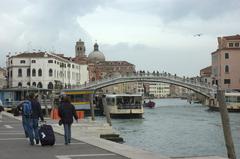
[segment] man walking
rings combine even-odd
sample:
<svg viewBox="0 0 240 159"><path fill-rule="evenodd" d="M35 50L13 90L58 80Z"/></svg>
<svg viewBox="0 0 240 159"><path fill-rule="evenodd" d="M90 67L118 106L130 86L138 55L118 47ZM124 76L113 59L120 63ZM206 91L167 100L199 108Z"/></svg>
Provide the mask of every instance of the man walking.
<svg viewBox="0 0 240 159"><path fill-rule="evenodd" d="M24 114L26 119L27 125L27 129L30 141L30 145L34 145L34 138L37 145L38 143L39 145L39 140L38 125L38 121L40 117L41 121L45 121L44 120L42 112L40 103L35 99L34 93L31 93L29 96L29 101L26 101L26 104L23 104L23 116Z"/></svg>
<svg viewBox="0 0 240 159"><path fill-rule="evenodd" d="M4 111L3 103L2 102L0 98L0 120L2 120L2 111Z"/></svg>

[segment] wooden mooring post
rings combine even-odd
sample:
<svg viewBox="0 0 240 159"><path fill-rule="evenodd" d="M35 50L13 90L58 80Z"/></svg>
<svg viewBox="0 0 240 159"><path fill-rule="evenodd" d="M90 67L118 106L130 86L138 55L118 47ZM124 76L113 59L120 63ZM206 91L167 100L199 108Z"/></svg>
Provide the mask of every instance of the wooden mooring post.
<svg viewBox="0 0 240 159"><path fill-rule="evenodd" d="M217 99L219 104L219 108L221 115L222 122L224 135L226 148L227 148L228 158L231 159L236 159L235 149L234 148L234 144L232 138L230 125L229 121L229 117L227 107L225 102L225 98L224 91L222 90L218 90L217 93Z"/></svg>
<svg viewBox="0 0 240 159"><path fill-rule="evenodd" d="M102 102L104 110L105 115L107 120L107 123L111 126L112 126L110 114L109 110L107 106L106 97L104 94L102 97Z"/></svg>
<svg viewBox="0 0 240 159"><path fill-rule="evenodd" d="M95 116L93 104L93 94L91 94L90 98L90 102L91 116L93 121L95 121Z"/></svg>

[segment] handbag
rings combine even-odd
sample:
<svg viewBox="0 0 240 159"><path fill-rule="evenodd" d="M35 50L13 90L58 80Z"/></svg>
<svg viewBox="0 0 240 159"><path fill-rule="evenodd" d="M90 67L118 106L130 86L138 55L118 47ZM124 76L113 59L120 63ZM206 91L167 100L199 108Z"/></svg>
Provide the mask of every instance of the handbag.
<svg viewBox="0 0 240 159"><path fill-rule="evenodd" d="M62 120L60 119L58 123L60 126L63 124Z"/></svg>

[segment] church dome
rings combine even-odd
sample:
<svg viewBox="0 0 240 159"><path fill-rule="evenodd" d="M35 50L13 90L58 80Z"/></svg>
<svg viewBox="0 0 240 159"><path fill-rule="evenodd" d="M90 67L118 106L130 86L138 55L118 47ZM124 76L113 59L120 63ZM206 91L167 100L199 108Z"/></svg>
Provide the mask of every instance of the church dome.
<svg viewBox="0 0 240 159"><path fill-rule="evenodd" d="M88 56L88 60L95 62L100 61L105 61L105 57L103 53L101 52L100 52L98 47L99 47L97 43L95 43L94 46L94 51L89 54Z"/></svg>

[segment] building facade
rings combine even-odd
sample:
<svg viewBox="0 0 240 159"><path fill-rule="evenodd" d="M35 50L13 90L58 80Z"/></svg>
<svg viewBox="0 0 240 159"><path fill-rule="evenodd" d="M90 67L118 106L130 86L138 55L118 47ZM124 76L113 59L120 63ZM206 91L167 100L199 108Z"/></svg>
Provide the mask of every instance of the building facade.
<svg viewBox="0 0 240 159"><path fill-rule="evenodd" d="M18 87L32 87L48 89L54 89L59 87L62 88L70 87L74 85L78 85L83 84L88 81L88 74L87 65L85 64L80 65L66 58L62 55L44 52L38 52L34 53L22 53L12 56L8 58L7 66L8 76L8 84L9 88Z"/></svg>
<svg viewBox="0 0 240 159"><path fill-rule="evenodd" d="M7 86L6 72L6 70L5 69L0 67L0 90L2 88L6 88Z"/></svg>
<svg viewBox="0 0 240 159"><path fill-rule="evenodd" d="M156 98L160 98L169 97L170 95L170 85L165 83L150 83L149 86L149 95Z"/></svg>
<svg viewBox="0 0 240 159"><path fill-rule="evenodd" d="M240 39L240 35L233 35L235 36L230 36L218 37L218 49L210 55L212 55L212 74L213 84L217 85L219 89L228 90L240 90Z"/></svg>
<svg viewBox="0 0 240 159"><path fill-rule="evenodd" d="M212 73L212 66L209 66L200 70L200 81L205 83L209 85L212 85L212 75L211 77Z"/></svg>

